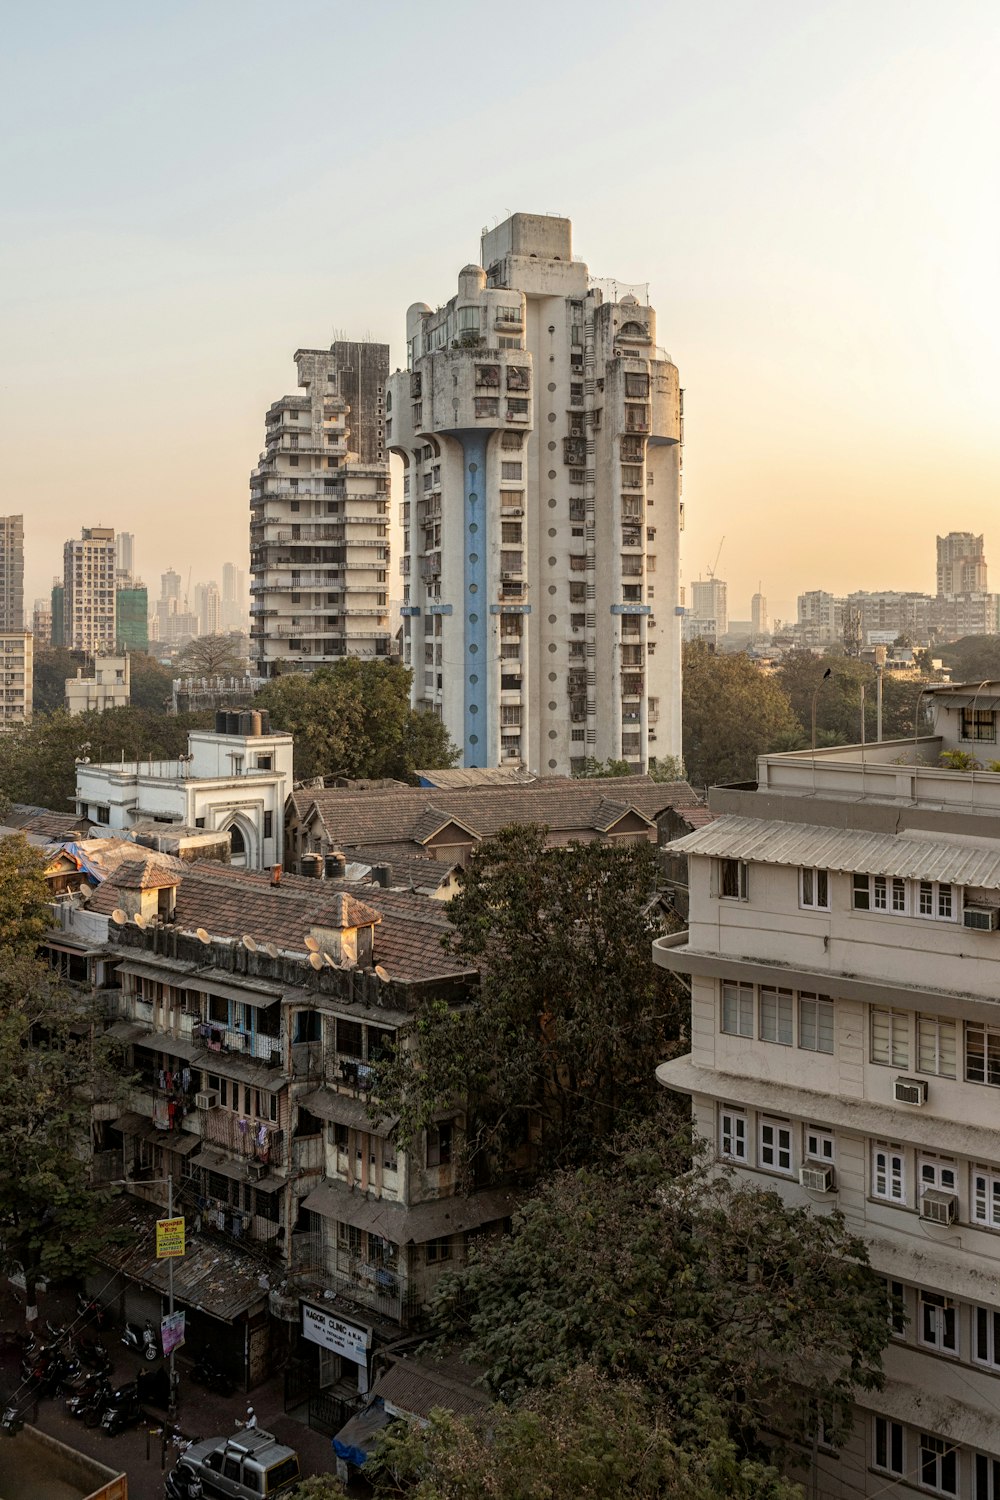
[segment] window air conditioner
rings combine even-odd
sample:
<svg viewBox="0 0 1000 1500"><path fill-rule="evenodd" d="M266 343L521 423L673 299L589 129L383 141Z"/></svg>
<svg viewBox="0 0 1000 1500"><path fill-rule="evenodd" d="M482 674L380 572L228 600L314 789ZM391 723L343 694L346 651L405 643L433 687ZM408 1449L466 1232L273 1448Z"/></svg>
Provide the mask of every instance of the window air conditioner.
<svg viewBox="0 0 1000 1500"><path fill-rule="evenodd" d="M989 907L968 906L963 911L963 923L966 928L985 931L996 930L1000 924L1000 912L997 908Z"/></svg>
<svg viewBox="0 0 1000 1500"><path fill-rule="evenodd" d="M198 1109L209 1110L217 1108L219 1103L219 1099L217 1091L213 1090L206 1090L195 1093L195 1104Z"/></svg>
<svg viewBox="0 0 1000 1500"><path fill-rule="evenodd" d="M953 1224L957 1216L958 1202L957 1195L933 1189L925 1189L920 1201L920 1216L923 1220L946 1226Z"/></svg>
<svg viewBox="0 0 1000 1500"><path fill-rule="evenodd" d="M247 1172L248 1178L252 1181L259 1181L263 1179L268 1169L266 1163L255 1161L247 1161Z"/></svg>
<svg viewBox="0 0 1000 1500"><path fill-rule="evenodd" d="M825 1163L809 1160L800 1167L799 1172L800 1185L812 1191L827 1193L833 1190L835 1183L835 1173L832 1165Z"/></svg>
<svg viewBox="0 0 1000 1500"><path fill-rule="evenodd" d="M895 1102L919 1106L927 1102L927 1085L926 1081L904 1078L897 1078L894 1082L894 1098Z"/></svg>

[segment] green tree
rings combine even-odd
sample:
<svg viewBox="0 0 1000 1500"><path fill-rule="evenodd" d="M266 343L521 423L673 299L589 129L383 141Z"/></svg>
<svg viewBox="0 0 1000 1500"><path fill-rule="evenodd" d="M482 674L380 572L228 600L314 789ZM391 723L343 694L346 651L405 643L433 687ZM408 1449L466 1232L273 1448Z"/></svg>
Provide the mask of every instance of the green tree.
<svg viewBox="0 0 1000 1500"><path fill-rule="evenodd" d="M583 770L573 773L579 779L616 778L635 774L628 761L610 759L604 763L593 758L587 758Z"/></svg>
<svg viewBox="0 0 1000 1500"><path fill-rule="evenodd" d="M75 794L76 759L86 757L93 762L175 757L186 750L188 729L210 727L212 714L192 714L170 717L150 710L128 707L70 716L63 710L35 717L27 724L0 735L0 788L12 801L43 805L63 812L72 806Z"/></svg>
<svg viewBox="0 0 1000 1500"><path fill-rule="evenodd" d="M151 656L142 652L135 652L130 655L130 703L132 707L159 713L167 713L172 703L173 672Z"/></svg>
<svg viewBox="0 0 1000 1500"><path fill-rule="evenodd" d="M107 1238L105 1221L108 1192L90 1186L89 1145L93 1102L109 1090L112 1058L87 1025L87 1004L68 992L36 954L39 939L47 928L50 914L41 858L20 835L0 839L0 1141L0 1264L7 1273L24 1269L30 1318L36 1280L42 1275L54 1278L84 1271Z"/></svg>
<svg viewBox="0 0 1000 1500"><path fill-rule="evenodd" d="M816 711L817 746L860 743L862 734L862 686L864 690L865 739L874 741L877 733L877 698L875 669L872 664L832 653L819 657L803 649L786 655L775 677L788 697L806 745L810 744L813 703ZM918 678L900 679L891 673L883 673L883 739L910 738L914 733L914 718L927 679Z"/></svg>
<svg viewBox="0 0 1000 1500"><path fill-rule="evenodd" d="M480 971L480 992L475 1002L458 1010L438 1001L425 1007L401 1039L403 1044L375 1068L374 1089L386 1112L400 1116L400 1139L409 1139L441 1109L468 1101L464 1160L470 1174L518 1159L527 1139L535 1142L537 1164L587 1161L596 1141L630 1118L645 1116L660 1096L650 1061L677 1051L682 1009L671 979L652 963L651 946L661 927L645 907L655 887L655 853L649 845L612 846L597 842L550 850L542 827L521 824L503 830L476 848L448 911L456 930L455 964Z"/></svg>
<svg viewBox="0 0 1000 1500"><path fill-rule="evenodd" d="M700 1151L693 1165L649 1122L619 1142L603 1163L550 1177L514 1220L513 1232L482 1247L463 1269L439 1282L434 1323L486 1369L489 1389L507 1403L554 1384L579 1365L590 1365L610 1379L636 1380L656 1403L678 1441L687 1447L700 1442L706 1408L714 1410L741 1453L752 1454L765 1431L786 1444L810 1444L820 1416L827 1439L838 1444L850 1429L855 1392L881 1386L881 1355L891 1332L886 1290L868 1267L864 1242L849 1231L841 1214L818 1215L786 1205L780 1195L725 1175Z"/></svg>
<svg viewBox="0 0 1000 1500"><path fill-rule="evenodd" d="M35 643L33 657L33 711L36 715L63 709L65 705L65 680L75 676L84 659L79 653L75 655L65 648Z"/></svg>
<svg viewBox="0 0 1000 1500"><path fill-rule="evenodd" d="M781 1478L771 1466L739 1456L717 1420L707 1413L699 1445L681 1448L644 1388L633 1380L612 1381L583 1364L563 1376L549 1388L535 1391L513 1407L495 1406L483 1421L461 1420L445 1412L433 1412L428 1427L395 1423L383 1435L364 1472L380 1498L404 1492L415 1500L606 1500L610 1496L639 1500L802 1500L802 1488Z"/></svg>
<svg viewBox="0 0 1000 1500"><path fill-rule="evenodd" d="M716 654L704 642L692 642L685 648L683 674L683 757L689 779L698 787L754 778L757 758L761 754L800 747L802 734L785 691L776 679L761 672L745 653Z"/></svg>
<svg viewBox="0 0 1000 1500"><path fill-rule="evenodd" d="M346 1493L344 1486L335 1475L327 1474L311 1475L300 1481L288 1495L287 1500L341 1500Z"/></svg>
<svg viewBox="0 0 1000 1500"><path fill-rule="evenodd" d="M247 672L248 662L246 638L239 633L205 635L194 638L185 645L178 659L179 674L201 677L226 676L243 676Z"/></svg>
<svg viewBox="0 0 1000 1500"><path fill-rule="evenodd" d="M272 727L295 736L295 775L300 778L340 775L355 778L410 778L416 768L438 768L451 765L458 757L440 721L433 715L410 710L409 699L411 672L398 663L350 657L311 673L287 673L272 681L255 696L255 706L270 711Z"/></svg>
<svg viewBox="0 0 1000 1500"><path fill-rule="evenodd" d="M1000 636L970 636L938 647L933 651L951 671L952 679L957 682L976 682L1000 680Z"/></svg>

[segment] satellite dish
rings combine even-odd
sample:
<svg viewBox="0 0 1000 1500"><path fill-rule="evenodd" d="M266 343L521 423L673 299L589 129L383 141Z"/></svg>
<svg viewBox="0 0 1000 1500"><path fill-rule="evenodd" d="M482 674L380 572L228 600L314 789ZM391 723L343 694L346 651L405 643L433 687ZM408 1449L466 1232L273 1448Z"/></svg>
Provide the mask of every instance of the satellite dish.
<svg viewBox="0 0 1000 1500"><path fill-rule="evenodd" d="M252 936L244 934L242 938L243 945L249 952L253 953L257 952L258 946Z"/></svg>
<svg viewBox="0 0 1000 1500"><path fill-rule="evenodd" d="M375 973L380 980L388 982L390 977L384 967L377 964L375 967Z"/></svg>
<svg viewBox="0 0 1000 1500"><path fill-rule="evenodd" d="M339 967L338 963L333 959L329 953L323 952L322 957L323 961L326 966L333 968Z"/></svg>
<svg viewBox="0 0 1000 1500"><path fill-rule="evenodd" d="M323 960L319 953L315 952L310 952L309 959L310 964L314 970L321 970L324 966Z"/></svg>
<svg viewBox="0 0 1000 1500"><path fill-rule="evenodd" d="M119 908L115 908L111 915L112 921L119 926L126 925L128 919L126 913Z"/></svg>
<svg viewBox="0 0 1000 1500"><path fill-rule="evenodd" d="M270 942L265 945L264 952L272 959L277 959L279 955L277 946L272 942Z"/></svg>
<svg viewBox="0 0 1000 1500"><path fill-rule="evenodd" d="M317 939L311 935L307 935L304 939L304 943L307 950L312 953L318 952L320 945Z"/></svg>
<svg viewBox="0 0 1000 1500"><path fill-rule="evenodd" d="M141 929L144 929L146 925L146 920L140 913L136 913L133 917L133 921L136 926Z"/></svg>
<svg viewBox="0 0 1000 1500"><path fill-rule="evenodd" d="M195 936L203 943L208 945L211 941L210 934L203 928L199 927L196 931Z"/></svg>

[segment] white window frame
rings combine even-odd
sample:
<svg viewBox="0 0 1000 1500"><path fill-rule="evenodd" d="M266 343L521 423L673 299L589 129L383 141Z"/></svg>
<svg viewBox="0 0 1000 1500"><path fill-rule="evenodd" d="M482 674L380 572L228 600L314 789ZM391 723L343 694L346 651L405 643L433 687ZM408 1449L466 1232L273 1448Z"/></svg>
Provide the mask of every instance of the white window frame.
<svg viewBox="0 0 1000 1500"><path fill-rule="evenodd" d="M834 1002L830 997L813 993L799 993L797 998L798 1024L798 1045L800 1049L833 1056L836 1048L836 1028ZM826 1029L828 1029L830 1046L820 1045ZM829 1021L829 1027L824 1028L824 1021Z"/></svg>
<svg viewBox="0 0 1000 1500"><path fill-rule="evenodd" d="M984 1453L976 1453L973 1457L973 1500L1000 1500L1000 1460Z"/></svg>
<svg viewBox="0 0 1000 1500"><path fill-rule="evenodd" d="M960 1493L960 1446L933 1435L921 1432L918 1439L918 1450L919 1460L915 1476L916 1482L920 1487L933 1493L950 1497L957 1497ZM954 1486L945 1488L943 1484L943 1461L950 1457L954 1457ZM937 1478L932 1481L925 1478L925 1453L934 1455L933 1461Z"/></svg>
<svg viewBox="0 0 1000 1500"><path fill-rule="evenodd" d="M896 1477L903 1477L906 1473L906 1428L903 1424L881 1416L874 1416L872 1420L872 1446L871 1467L879 1472ZM885 1457L884 1462L879 1462L879 1452L880 1446L884 1451ZM898 1441L898 1456L894 1456L894 1449Z"/></svg>
<svg viewBox="0 0 1000 1500"><path fill-rule="evenodd" d="M1000 1027L994 1026L979 1022L966 1021L964 1029L964 1077L967 1081L987 1086L1000 1087ZM971 1077L970 1067L973 1050L970 1046L970 1036L974 1034L982 1034L983 1078ZM991 1067L991 1050L995 1052ZM995 1046L991 1049L991 1041Z"/></svg>
<svg viewBox="0 0 1000 1500"><path fill-rule="evenodd" d="M958 888L952 884L921 880L914 882L915 897L914 906L915 915L921 919L954 922L959 920L962 905Z"/></svg>
<svg viewBox="0 0 1000 1500"><path fill-rule="evenodd" d="M830 898L830 878L828 869L816 867L801 867L799 873L799 905L804 909L828 911L831 909Z"/></svg>
<svg viewBox="0 0 1000 1500"><path fill-rule="evenodd" d="M954 1019L926 1015L918 1013L916 1019L916 1072L952 1079L957 1078L958 1051L958 1025ZM951 1055L950 1070L947 1060L949 1038Z"/></svg>
<svg viewBox="0 0 1000 1500"><path fill-rule="evenodd" d="M910 1036L910 1016L908 1012L889 1009L883 1007L869 1006L869 1059L873 1065L904 1069L909 1068ZM882 1024L881 1018L885 1018L885 1055L877 1055L876 1023ZM881 1051L881 1040L877 1045Z"/></svg>
<svg viewBox="0 0 1000 1500"><path fill-rule="evenodd" d="M753 1039L754 1033L754 985L738 981L722 981L720 1000L720 1029L723 1034ZM735 1026L727 1026L727 1001L735 1007L734 1014Z"/></svg>
<svg viewBox="0 0 1000 1500"><path fill-rule="evenodd" d="M899 1144L885 1141L872 1141L870 1152L870 1196L874 1199L900 1206L906 1206L908 1201L907 1184L907 1167L905 1151Z"/></svg>
<svg viewBox="0 0 1000 1500"><path fill-rule="evenodd" d="M958 1356L960 1343L959 1305L955 1300L944 1295L919 1287L917 1295L917 1308L916 1331L918 1344L949 1356Z"/></svg>
<svg viewBox="0 0 1000 1500"><path fill-rule="evenodd" d="M905 1340L908 1319L906 1289L903 1282L889 1278L881 1278L891 1307L889 1319L890 1323L891 1337L898 1340Z"/></svg>
<svg viewBox="0 0 1000 1500"><path fill-rule="evenodd" d="M921 1152L918 1156L917 1176L921 1197L928 1189L948 1193L958 1194L958 1167L956 1161L949 1157L942 1157L930 1152Z"/></svg>
<svg viewBox="0 0 1000 1500"><path fill-rule="evenodd" d="M804 1158L828 1164L836 1163L836 1135L827 1128L806 1124L804 1128Z"/></svg>
<svg viewBox="0 0 1000 1500"><path fill-rule="evenodd" d="M721 1106L719 1112L719 1154L721 1159L745 1165L749 1163L749 1116L745 1110L728 1106Z"/></svg>
<svg viewBox="0 0 1000 1500"><path fill-rule="evenodd" d="M758 1119L758 1166L762 1169L786 1176L792 1176L794 1171L793 1129L790 1121L783 1119L762 1115Z"/></svg>
<svg viewBox="0 0 1000 1500"><path fill-rule="evenodd" d="M1000 1309L977 1304L971 1308L971 1359L976 1364L996 1370L1000 1370Z"/></svg>
<svg viewBox="0 0 1000 1500"><path fill-rule="evenodd" d="M758 992L758 1036L761 1041L791 1047L794 1043L795 991L771 986L760 986Z"/></svg>
<svg viewBox="0 0 1000 1500"><path fill-rule="evenodd" d="M718 891L719 899L745 902L749 900L749 867L746 861L735 859L720 858L718 862ZM735 867L737 894L726 893L725 887L726 883L727 867Z"/></svg>
<svg viewBox="0 0 1000 1500"><path fill-rule="evenodd" d="M996 1230L1000 1228L1000 1169L994 1168L979 1164L973 1164L970 1169L970 1189L969 1216L970 1222L978 1226Z"/></svg>

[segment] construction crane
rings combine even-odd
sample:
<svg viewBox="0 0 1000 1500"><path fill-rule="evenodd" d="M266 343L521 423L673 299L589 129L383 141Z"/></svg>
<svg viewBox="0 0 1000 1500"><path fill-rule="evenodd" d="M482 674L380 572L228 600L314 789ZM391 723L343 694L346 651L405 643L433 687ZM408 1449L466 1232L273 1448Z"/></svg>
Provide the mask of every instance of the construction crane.
<svg viewBox="0 0 1000 1500"><path fill-rule="evenodd" d="M709 580L714 580L717 566L725 540L725 534L721 540L713 563L707 567L707 573Z"/></svg>

